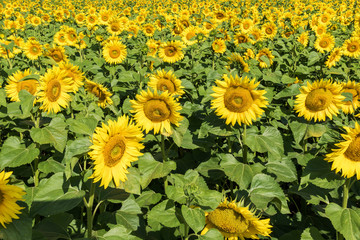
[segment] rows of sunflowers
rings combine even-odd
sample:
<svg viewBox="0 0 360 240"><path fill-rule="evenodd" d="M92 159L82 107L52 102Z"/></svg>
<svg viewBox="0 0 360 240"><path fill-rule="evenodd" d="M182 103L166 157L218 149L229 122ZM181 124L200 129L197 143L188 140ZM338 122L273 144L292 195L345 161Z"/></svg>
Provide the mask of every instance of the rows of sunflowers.
<svg viewBox="0 0 360 240"><path fill-rule="evenodd" d="M357 0L312 1L304 0L280 1L230 0L210 1L196 0L190 1L58 0L16 0L0 2L0 240L47 239L139 239L228 240L263 239L293 240L360 239L360 132L360 60L360 8Z"/></svg>

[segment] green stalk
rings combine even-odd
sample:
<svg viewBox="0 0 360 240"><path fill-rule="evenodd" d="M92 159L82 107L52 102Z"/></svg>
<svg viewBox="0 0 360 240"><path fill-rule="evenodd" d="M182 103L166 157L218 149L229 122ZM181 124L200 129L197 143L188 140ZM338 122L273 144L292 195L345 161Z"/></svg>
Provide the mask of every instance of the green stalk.
<svg viewBox="0 0 360 240"><path fill-rule="evenodd" d="M168 161L167 160L167 158L165 148L165 139L164 135L161 134L161 149L163 161L164 162Z"/></svg>
<svg viewBox="0 0 360 240"><path fill-rule="evenodd" d="M351 178L347 178L344 185L342 186L344 187L343 190L343 197L342 206L344 209L348 207L347 206L349 196L349 192L351 185ZM337 232L337 236L339 240L344 240L344 236L341 233Z"/></svg>
<svg viewBox="0 0 360 240"><path fill-rule="evenodd" d="M244 131L242 136L243 150L243 161L246 165L248 163L247 156L248 146L247 148L246 141L246 131L247 127L244 123Z"/></svg>
<svg viewBox="0 0 360 240"><path fill-rule="evenodd" d="M93 214L92 210L94 201L95 193L95 184L92 180L91 184L89 196L89 200L86 202L85 198L84 200L87 212L87 238L91 239L92 238L93 220Z"/></svg>

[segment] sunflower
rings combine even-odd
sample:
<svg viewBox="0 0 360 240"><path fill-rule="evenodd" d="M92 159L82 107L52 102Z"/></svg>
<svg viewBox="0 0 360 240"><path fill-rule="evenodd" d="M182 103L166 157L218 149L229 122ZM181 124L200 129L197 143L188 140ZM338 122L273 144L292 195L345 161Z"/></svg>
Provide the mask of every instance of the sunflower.
<svg viewBox="0 0 360 240"><path fill-rule="evenodd" d="M153 39L149 39L146 44L148 47L148 51L147 56L150 56L155 57L159 47L159 42Z"/></svg>
<svg viewBox="0 0 360 240"><path fill-rule="evenodd" d="M187 28L181 33L183 42L187 45L192 45L196 43L197 41L196 37L199 31L198 27L192 26Z"/></svg>
<svg viewBox="0 0 360 240"><path fill-rule="evenodd" d="M66 77L71 79L70 84L72 86L73 92L77 92L79 87L83 85L85 77L84 78L84 73L79 70L79 67L75 65L75 66L68 62L67 63L63 62L59 63L59 68L66 71Z"/></svg>
<svg viewBox="0 0 360 240"><path fill-rule="evenodd" d="M343 53L343 52L342 48L337 48L339 47L335 48L334 48L331 53L328 57L326 62L325 63L326 67L330 68L336 65L336 63L340 60Z"/></svg>
<svg viewBox="0 0 360 240"><path fill-rule="evenodd" d="M249 72L250 70L249 65L245 62L243 57L238 53L232 53L228 59L228 66L230 69L233 68L240 70L242 70L244 72Z"/></svg>
<svg viewBox="0 0 360 240"><path fill-rule="evenodd" d="M318 37L324 34L326 34L327 30L325 25L318 25L317 27L316 25L315 32L316 36Z"/></svg>
<svg viewBox="0 0 360 240"><path fill-rule="evenodd" d="M20 210L24 208L20 206L15 202L20 201L24 201L23 196L25 193L21 188L16 186L10 185L8 184L9 180L8 178L11 176L12 172L7 172L3 171L1 172L0 173L0 222L3 227L6 228L5 224L11 223L13 218L14 219L19 219L18 214L21 214Z"/></svg>
<svg viewBox="0 0 360 240"><path fill-rule="evenodd" d="M70 27L65 30L65 37L67 44L67 45L71 46L75 46L75 45L77 41L77 37L78 39L76 29Z"/></svg>
<svg viewBox="0 0 360 240"><path fill-rule="evenodd" d="M346 57L347 56L354 58L358 58L360 55L360 37L353 37L351 38L346 40L343 45L342 47L343 49L343 53Z"/></svg>
<svg viewBox="0 0 360 240"><path fill-rule="evenodd" d="M100 186L104 186L105 190L109 185L112 180L117 188L120 186L120 182L125 182L127 178L126 174L128 173L127 168L131 166L131 162L137 161L138 157L143 154L139 151L145 147L140 141L143 140L143 134L140 128L133 123L127 116L121 116L115 121L109 120L107 124L102 123L102 127L97 127L92 137L92 145L90 148L89 156L93 161L94 171L90 178L94 178L94 182L97 182L101 180Z"/></svg>
<svg viewBox="0 0 360 240"><path fill-rule="evenodd" d="M226 124L231 124L234 126L237 121L240 126L243 122L247 125L251 125L254 120L259 117L265 111L261 108L265 108L268 103L264 95L267 91L263 90L254 90L260 84L255 82L255 78L251 81L246 75L245 77L231 76L223 75L224 81L216 80L217 85L212 88L215 93L210 95L214 98L211 103L211 108L215 109L215 113L223 119L226 119Z"/></svg>
<svg viewBox="0 0 360 240"><path fill-rule="evenodd" d="M256 60L258 60L261 68L266 68L271 66L272 65L274 56L272 55L271 51L267 48L260 50L256 56ZM267 60L269 61L266 61Z"/></svg>
<svg viewBox="0 0 360 240"><path fill-rule="evenodd" d="M89 92L96 96L98 99L97 103L99 107L105 108L108 103L110 105L114 103L113 102L111 98L110 98L112 94L108 91L106 87L102 86L102 85L89 80L86 80L85 85L85 90Z"/></svg>
<svg viewBox="0 0 360 240"><path fill-rule="evenodd" d="M181 82L182 81L177 78L172 70L167 71L163 70L159 70L154 74L150 75L150 81L148 82L148 86L154 89L162 91L167 91L169 92L171 96L177 95L180 96L184 94L183 88L185 87L181 86Z"/></svg>
<svg viewBox="0 0 360 240"><path fill-rule="evenodd" d="M342 172L342 176L349 178L353 177L356 174L357 179L360 180L360 147L359 149L360 141L360 125L355 121L355 128L343 127L348 132L345 134L341 134L345 141L335 144L339 149L333 149L332 152L326 155L325 160L329 162L332 162L332 166L331 170L335 170L336 174L340 171Z"/></svg>
<svg viewBox="0 0 360 240"><path fill-rule="evenodd" d="M28 40L24 45L24 46L23 50L26 56L27 57L32 60L35 60L39 58L42 54L42 47L40 43L38 41L34 40Z"/></svg>
<svg viewBox="0 0 360 240"><path fill-rule="evenodd" d="M182 50L185 46L181 41L175 40L174 41L170 41L166 43L161 44L161 46L159 49L159 56L164 62L173 63L183 59L184 58L184 54Z"/></svg>
<svg viewBox="0 0 360 240"><path fill-rule="evenodd" d="M305 119L309 121L314 119L315 123L317 121L325 121L326 117L332 118L333 115L337 115L342 106L342 101L346 98L341 95L342 88L340 84L332 83L331 80L318 80L312 83L307 82L307 86L303 86L299 89L301 93L296 96L295 104L294 109L298 114L299 117L304 116Z"/></svg>
<svg viewBox="0 0 360 240"><path fill-rule="evenodd" d="M253 26L254 28L254 21L252 19L248 18L244 19L241 22L240 26L241 32L245 33L249 32L252 28Z"/></svg>
<svg viewBox="0 0 360 240"><path fill-rule="evenodd" d="M58 63L62 62L67 61L67 57L65 53L65 48L62 46L53 46L52 48L48 48L46 54L44 55L49 57L57 63Z"/></svg>
<svg viewBox="0 0 360 240"><path fill-rule="evenodd" d="M297 41L303 45L305 48L308 44L309 40L309 34L308 32L304 32L302 33L301 33L299 37L298 36Z"/></svg>
<svg viewBox="0 0 360 240"><path fill-rule="evenodd" d="M149 23L150 24L145 24L142 28L142 29L144 33L147 37L152 37L154 35L155 31L156 30L154 25Z"/></svg>
<svg viewBox="0 0 360 240"><path fill-rule="evenodd" d="M217 39L213 41L212 45L211 45L214 52L217 53L223 54L226 50L226 47L225 40L221 39Z"/></svg>
<svg viewBox="0 0 360 240"><path fill-rule="evenodd" d="M120 22L120 19L116 17L114 17L108 22L107 26L107 30L110 34L115 35L119 35L123 30L123 28Z"/></svg>
<svg viewBox="0 0 360 240"><path fill-rule="evenodd" d="M65 32L62 30L55 33L54 38L54 43L58 45L63 46L67 45L68 42L66 36L66 32Z"/></svg>
<svg viewBox="0 0 360 240"><path fill-rule="evenodd" d="M342 89L343 92L352 94L352 101L345 101L343 105L342 104L342 109L345 114L353 114L358 107L360 107L360 103L359 99L360 95L360 83L358 83L354 81L348 81L347 83L343 82L341 83Z"/></svg>
<svg viewBox="0 0 360 240"><path fill-rule="evenodd" d="M335 44L335 39L332 35L327 33L322 35L317 38L314 45L315 49L319 51L320 53L324 53L326 51L331 51L333 48Z"/></svg>
<svg viewBox="0 0 360 240"><path fill-rule="evenodd" d="M120 64L126 58L127 52L126 46L119 41L109 41L103 48L103 56L106 61L107 62L111 64Z"/></svg>
<svg viewBox="0 0 360 240"><path fill-rule="evenodd" d="M135 114L135 119L138 124L148 133L149 131L154 130L154 134L167 132L168 134L172 134L171 125L172 124L179 126L179 122L182 118L179 112L182 108L178 102L170 95L168 91L163 92L160 94L155 90L153 93L148 87L147 91L144 90L140 92L140 94L136 95L136 100L130 100L131 106L133 110L130 110L130 112Z"/></svg>
<svg viewBox="0 0 360 240"><path fill-rule="evenodd" d="M271 22L269 22L265 24L262 27L262 32L264 33L264 37L267 38L272 39L276 36L277 30L277 28L275 24Z"/></svg>
<svg viewBox="0 0 360 240"><path fill-rule="evenodd" d="M261 219L255 215L255 209L249 209L249 206L244 206L244 201L236 202L235 200L228 202L226 198L225 200L221 202L217 208L213 211L205 213L206 219L206 227L202 230L201 235L206 234L210 229L215 228L223 235L226 240L235 240L248 238L255 239L259 239L258 235L266 236L270 236L272 226L270 224L270 219Z"/></svg>
<svg viewBox="0 0 360 240"><path fill-rule="evenodd" d="M68 105L71 97L68 93L73 91L71 84L71 78L67 77L67 74L65 70L61 70L58 66L48 70L45 75L40 78L40 84L39 91L36 96L38 97L37 102L43 103L40 109L44 109L44 111L56 113L61 111L61 107L66 108Z"/></svg>
<svg viewBox="0 0 360 240"><path fill-rule="evenodd" d="M25 77L30 76L34 74L29 70L31 69L28 69L24 71L23 72L19 70L13 74L8 78L8 83L5 88L7 96L8 97L9 97L11 101L20 101L19 97L19 93L21 90L25 90L29 92L30 94L35 95L37 91L37 89L39 85L38 81L32 78L27 78ZM25 80L21 80L24 79L25 78Z"/></svg>

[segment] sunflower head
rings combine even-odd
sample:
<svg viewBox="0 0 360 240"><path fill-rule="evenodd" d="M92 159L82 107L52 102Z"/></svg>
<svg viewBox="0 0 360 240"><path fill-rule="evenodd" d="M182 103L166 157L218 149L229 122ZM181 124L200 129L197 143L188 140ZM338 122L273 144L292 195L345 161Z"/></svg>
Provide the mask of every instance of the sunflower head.
<svg viewBox="0 0 360 240"><path fill-rule="evenodd" d="M111 64L118 64L120 63L126 58L127 54L126 46L119 41L113 41L111 40L105 44L103 48L103 55L106 61L107 62Z"/></svg>
<svg viewBox="0 0 360 240"><path fill-rule="evenodd" d="M344 55L354 58L356 58L360 56L360 37L352 37L344 42L343 47L343 51Z"/></svg>
<svg viewBox="0 0 360 240"><path fill-rule="evenodd" d="M263 90L255 90L259 83L255 83L255 79L251 80L247 77L230 76L224 75L223 77L224 81L216 80L217 86L212 87L214 92L211 96L215 98L211 101L211 108L215 109L215 113L222 118L226 119L226 124L230 124L235 125L236 121L239 125L243 124L250 125L265 111L261 108L265 108L268 103L264 95L267 91Z"/></svg>
<svg viewBox="0 0 360 240"><path fill-rule="evenodd" d="M345 101L343 105L342 104L342 109L345 114L353 114L360 105L359 96L360 98L360 83L358 83L354 81L350 81L346 82L342 82L341 84L343 93L351 93L352 95L352 100L350 101Z"/></svg>
<svg viewBox="0 0 360 240"><path fill-rule="evenodd" d="M318 80L313 83L307 82L307 86L302 86L300 89L300 94L296 96L295 104L294 109L298 114L299 117L303 116L306 120L310 121L314 118L314 121L325 121L326 117L332 118L333 115L337 115L342 106L342 101L346 98L341 95L342 88L340 84L334 83L330 80Z"/></svg>
<svg viewBox="0 0 360 240"><path fill-rule="evenodd" d="M170 41L166 43L161 44L161 46L159 50L159 56L164 62L173 63L181 60L184 58L184 54L182 50L185 46L181 41L175 40L174 41Z"/></svg>
<svg viewBox="0 0 360 240"><path fill-rule="evenodd" d="M350 178L356 175L357 179L360 180L360 126L357 121L355 124L355 128L344 127L347 133L341 136L345 139L342 142L335 144L338 148L332 150L332 152L327 154L325 160L332 163L332 170L335 170L336 173L341 171L343 177Z"/></svg>
<svg viewBox="0 0 360 240"><path fill-rule="evenodd" d="M96 96L98 98L97 105L105 109L106 105L110 105L114 103L110 97L113 95L108 91L108 89L102 85L86 79L85 86L86 91Z"/></svg>
<svg viewBox="0 0 360 240"><path fill-rule="evenodd" d="M209 229L215 228L227 239L231 239L233 240L249 238L254 239L258 239L258 235L266 236L270 236L272 226L270 224L270 219L260 219L255 213L255 209L249 209L249 206L244 206L243 201L238 202L234 200L230 202L226 199L221 202L217 208L213 211L205 213L206 219L206 225L201 234L204 235Z"/></svg>
<svg viewBox="0 0 360 240"><path fill-rule="evenodd" d="M212 44L212 48L215 53L219 53L222 54L226 51L226 47L225 40L219 38L219 39L214 40Z"/></svg>
<svg viewBox="0 0 360 240"><path fill-rule="evenodd" d="M28 69L24 71L23 72L18 70L18 71L11 75L8 79L8 83L5 88L7 96L8 97L9 97L11 101L20 101L19 97L19 93L21 90L25 90L29 92L30 94L35 95L37 91L39 85L38 80L29 77L34 74Z"/></svg>
<svg viewBox="0 0 360 240"><path fill-rule="evenodd" d="M90 146L91 151L89 153L90 157L93 161L94 171L91 178L94 178L94 182L97 182L101 180L101 185L106 189L112 180L118 188L120 186L120 182L125 182L127 179L126 174L128 173L127 168L131 166L131 162L135 161L143 154L139 151L145 147L140 142L143 138L143 134L140 128L133 123L127 116L121 116L116 121L110 120L105 124L103 123L101 127L97 127L92 137L93 146Z"/></svg>
<svg viewBox="0 0 360 240"><path fill-rule="evenodd" d="M179 127L179 122L182 118L179 112L182 109L179 103L170 95L168 91L163 92L159 93L155 90L153 93L148 87L147 91L141 91L141 93L136 96L136 100L130 100L132 109L130 112L135 114L135 119L138 124L148 133L149 131L154 130L154 134L161 133L165 133L172 134L171 123Z"/></svg>
<svg viewBox="0 0 360 240"><path fill-rule="evenodd" d="M163 70L160 70L150 76L150 81L148 82L148 86L154 89L156 89L165 92L163 91L168 91L171 96L175 96L176 95L180 96L184 94L183 88L184 88L181 84L181 80L178 79L175 75L172 70L167 71Z"/></svg>
<svg viewBox="0 0 360 240"><path fill-rule="evenodd" d="M20 207L17 203L17 201L23 201L23 195L25 195L25 192L19 187L7 184L9 183L9 177L11 176L12 172L8 172L2 171L0 174L0 223L5 229L6 227L5 223L6 224L10 223L15 219L20 219L17 215L21 214L20 210L24 207Z"/></svg>

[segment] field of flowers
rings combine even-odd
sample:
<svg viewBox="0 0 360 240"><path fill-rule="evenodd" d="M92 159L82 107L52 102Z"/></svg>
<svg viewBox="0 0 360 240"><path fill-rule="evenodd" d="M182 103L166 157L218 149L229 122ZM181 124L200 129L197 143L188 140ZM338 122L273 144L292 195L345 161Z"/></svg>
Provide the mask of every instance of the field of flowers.
<svg viewBox="0 0 360 240"><path fill-rule="evenodd" d="M83 0L0 1L0 239L13 240L99 239L104 240L173 240L261 239L294 240L360 240L360 160L360 72L360 8L357 0L309 1L291 0L267 1L249 0L235 1L171 0L165 1Z"/></svg>

